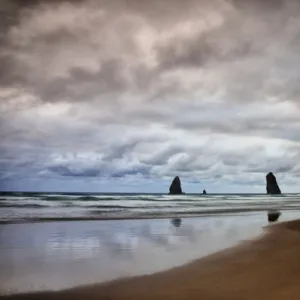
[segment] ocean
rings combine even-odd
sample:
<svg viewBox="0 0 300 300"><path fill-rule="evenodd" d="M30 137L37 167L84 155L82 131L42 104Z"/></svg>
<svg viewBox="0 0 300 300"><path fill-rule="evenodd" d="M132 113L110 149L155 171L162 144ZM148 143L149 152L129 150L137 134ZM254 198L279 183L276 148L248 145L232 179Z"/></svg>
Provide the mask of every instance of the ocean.
<svg viewBox="0 0 300 300"><path fill-rule="evenodd" d="M7 222L41 220L53 219L55 220L74 219L78 220L101 219L124 219L128 218L169 217L178 216L178 217L232 214L237 214L264 211L272 209L287 210L299 210L300 206L300 194L267 195L263 194L186 194L180 195L156 194L115 194L111 193L95 194L54 193L0 192L0 221Z"/></svg>

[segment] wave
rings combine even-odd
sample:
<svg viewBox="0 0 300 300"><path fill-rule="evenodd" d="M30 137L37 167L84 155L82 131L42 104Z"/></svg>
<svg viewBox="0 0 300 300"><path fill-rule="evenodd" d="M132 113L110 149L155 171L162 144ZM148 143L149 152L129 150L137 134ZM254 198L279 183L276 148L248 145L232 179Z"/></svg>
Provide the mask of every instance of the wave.
<svg viewBox="0 0 300 300"><path fill-rule="evenodd" d="M5 208L44 208L51 207L51 206L40 204L25 204L27 203L21 204L5 203L0 205L0 208L4 207Z"/></svg>
<svg viewBox="0 0 300 300"><path fill-rule="evenodd" d="M115 200L119 200L118 198L114 197L106 197L88 196L83 196L65 195L55 196L49 195L51 196L44 196L40 197L41 200L50 201L90 201L104 201Z"/></svg>
<svg viewBox="0 0 300 300"><path fill-rule="evenodd" d="M237 213L248 213L262 211L266 211L273 208L283 210L293 210L300 209L300 198L299 194L294 194L274 196L260 194L252 195L212 195L186 194L182 195L152 194L83 194L37 193L0 193L0 219L12 219L17 216L21 218L31 218L35 217L44 218L58 217L67 218L77 217L88 218L89 216L122 217L126 218L128 216L141 217L146 216L150 217L175 215L186 216L190 215L199 216L214 214Z"/></svg>
<svg viewBox="0 0 300 300"><path fill-rule="evenodd" d="M208 195L196 194L170 195L166 194L94 194L68 194L58 193L54 194L44 193L24 193L20 192L16 193L0 192L0 202L9 199L26 199L30 198L39 200L52 201L99 201L122 200L137 200L142 201L165 202L181 202L188 201L192 202L197 201L240 201L244 199L251 202L260 200L261 201L275 200L276 201L280 199L299 199L299 194L268 195L260 194L255 195L247 194L237 194L231 195L223 194L206 194Z"/></svg>
<svg viewBox="0 0 300 300"><path fill-rule="evenodd" d="M66 201L71 199L69 198L68 198L65 196L43 196L38 199L40 199L46 201Z"/></svg>
<svg viewBox="0 0 300 300"><path fill-rule="evenodd" d="M77 198L76 199L76 200L83 201L87 200L88 201L106 201L115 200L119 200L119 198L113 197L105 197L89 196L82 196Z"/></svg>

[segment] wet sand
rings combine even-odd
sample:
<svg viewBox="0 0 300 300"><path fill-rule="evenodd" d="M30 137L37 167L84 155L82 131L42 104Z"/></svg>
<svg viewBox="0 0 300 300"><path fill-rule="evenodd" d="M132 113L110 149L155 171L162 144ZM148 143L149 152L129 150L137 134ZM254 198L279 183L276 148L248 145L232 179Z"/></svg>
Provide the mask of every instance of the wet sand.
<svg viewBox="0 0 300 300"><path fill-rule="evenodd" d="M168 214L164 214L153 216L152 214L148 215L132 216L91 216L69 217L44 217L36 218L38 217L30 218L15 219L9 220L0 220L0 225L13 224L35 223L52 222L59 222L82 221L108 221L131 220L153 220L158 219L158 220L162 219L183 218L185 219L190 218L196 218L202 217L202 218L214 216L220 216L220 214L214 210L210 211L207 211L201 214L197 213L189 213L191 214L184 213ZM235 211L231 209L226 212L223 210L222 214L225 216L232 215L236 215L240 214L245 215L252 213L261 213L261 209L252 209L248 211L244 211L240 212L239 210Z"/></svg>
<svg viewBox="0 0 300 300"><path fill-rule="evenodd" d="M123 279L101 284L94 285L57 292L46 292L2 297L1 299L54 299L58 300L77 299L100 299L107 300L120 299L124 300L131 299L172 299L176 300L189 299L204 299L209 300L226 299L230 300L253 299L281 299L296 300L300 299L300 287L299 283L300 273L300 220L278 224L270 227L264 236L256 240L244 243L240 246L227 250L170 270L154 274Z"/></svg>
<svg viewBox="0 0 300 300"><path fill-rule="evenodd" d="M236 245L247 239L255 238L262 233L262 227L268 224L265 214L215 216L196 218L185 218L178 224L169 219L92 221L48 222L0 225L0 288L0 295L15 293L20 293L51 290L63 290L79 286L105 282L121 278L155 273L176 267ZM293 214L284 216L291 220Z"/></svg>

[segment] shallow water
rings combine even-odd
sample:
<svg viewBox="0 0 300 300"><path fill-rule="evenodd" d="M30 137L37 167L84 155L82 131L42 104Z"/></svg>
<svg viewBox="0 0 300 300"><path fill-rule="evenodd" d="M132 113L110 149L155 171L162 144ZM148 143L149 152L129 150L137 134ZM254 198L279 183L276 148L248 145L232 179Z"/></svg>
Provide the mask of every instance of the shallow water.
<svg viewBox="0 0 300 300"><path fill-rule="evenodd" d="M30 291L63 289L74 286L106 281L121 277L151 273L177 266L237 244L242 241L258 236L262 231L262 227L267 225L266 213L243 214L212 216L192 218L183 218L180 227L174 226L170 219L102 221L52 222L46 223L16 224L0 225L0 290L2 294ZM300 214L296 211L286 211L281 217L281 221L298 218Z"/></svg>

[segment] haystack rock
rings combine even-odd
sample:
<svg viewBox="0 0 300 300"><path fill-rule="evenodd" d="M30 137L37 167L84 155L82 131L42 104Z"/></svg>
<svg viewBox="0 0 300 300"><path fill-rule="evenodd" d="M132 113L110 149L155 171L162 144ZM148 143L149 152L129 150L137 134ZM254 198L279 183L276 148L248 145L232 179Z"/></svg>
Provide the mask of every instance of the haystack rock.
<svg viewBox="0 0 300 300"><path fill-rule="evenodd" d="M272 172L269 172L266 176L266 186L267 194L281 194L281 191L277 183L277 182L276 178Z"/></svg>
<svg viewBox="0 0 300 300"><path fill-rule="evenodd" d="M177 175L172 182L172 184L170 186L169 190L169 194L183 194L182 192L180 179Z"/></svg>
<svg viewBox="0 0 300 300"><path fill-rule="evenodd" d="M207 194L206 190L204 188L203 193L203 194Z"/></svg>

